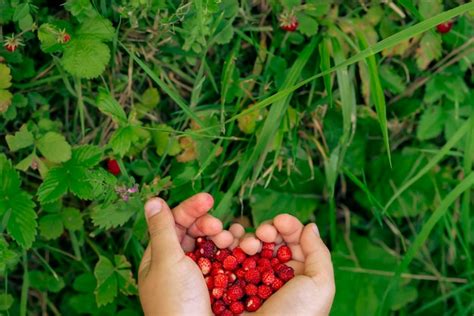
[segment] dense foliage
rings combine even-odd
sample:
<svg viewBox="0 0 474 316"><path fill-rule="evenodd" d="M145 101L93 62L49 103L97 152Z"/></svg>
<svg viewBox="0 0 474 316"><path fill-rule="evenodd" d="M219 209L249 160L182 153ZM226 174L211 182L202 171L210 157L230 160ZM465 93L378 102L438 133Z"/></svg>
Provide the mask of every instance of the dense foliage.
<svg viewBox="0 0 474 316"><path fill-rule="evenodd" d="M142 212L145 198L159 194L173 205L199 191L211 192L217 200L213 213L227 224L239 220L251 230L261 222L285 211L295 215L303 222L315 220L332 251L337 285L333 315L414 314L471 315L474 311L474 223L473 217L474 101L474 3L460 0L339 1L335 0L200 0L188 1L146 0L112 1L67 0L65 4L50 1L0 0L0 255L0 312L12 315L141 315L136 288L136 270L147 242L146 225Z"/></svg>

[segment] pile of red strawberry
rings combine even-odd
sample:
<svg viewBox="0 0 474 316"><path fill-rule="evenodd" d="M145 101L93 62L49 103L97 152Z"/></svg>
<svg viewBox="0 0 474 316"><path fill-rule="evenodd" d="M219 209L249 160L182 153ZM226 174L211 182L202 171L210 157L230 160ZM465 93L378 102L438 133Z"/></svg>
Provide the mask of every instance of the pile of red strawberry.
<svg viewBox="0 0 474 316"><path fill-rule="evenodd" d="M215 315L239 315L246 311L254 313L262 304L267 299L287 282L294 277L294 269L284 264L292 259L292 255L290 248L284 244L275 251L275 243L263 243L262 251L255 255L249 256L239 247L232 250L226 249L218 249L212 241L199 236L196 240L196 251L185 254L198 264L204 276L209 292L213 311Z"/></svg>

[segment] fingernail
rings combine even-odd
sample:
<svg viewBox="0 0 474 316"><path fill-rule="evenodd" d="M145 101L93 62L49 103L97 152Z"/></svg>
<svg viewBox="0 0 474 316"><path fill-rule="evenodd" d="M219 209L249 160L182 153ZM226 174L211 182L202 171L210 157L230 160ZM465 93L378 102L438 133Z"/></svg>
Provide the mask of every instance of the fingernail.
<svg viewBox="0 0 474 316"><path fill-rule="evenodd" d="M312 226L314 233L317 234L315 235L319 237L320 235L319 230L316 224L312 224L313 228Z"/></svg>
<svg viewBox="0 0 474 316"><path fill-rule="evenodd" d="M157 199L153 199L153 200L147 202L147 203L145 206L145 213L147 218L151 218L153 216L157 214L161 211L162 207L162 205L161 201Z"/></svg>

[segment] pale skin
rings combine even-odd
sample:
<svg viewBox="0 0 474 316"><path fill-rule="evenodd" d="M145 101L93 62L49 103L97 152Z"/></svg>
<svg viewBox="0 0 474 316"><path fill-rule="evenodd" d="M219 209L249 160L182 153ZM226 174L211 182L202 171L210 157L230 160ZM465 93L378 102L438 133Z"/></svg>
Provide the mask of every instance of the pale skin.
<svg viewBox="0 0 474 316"><path fill-rule="evenodd" d="M139 269L139 288L140 300L146 316L179 315L212 315L209 294L200 268L184 253L193 249L195 237L206 236L210 238L221 248L231 248L239 246L250 255L260 251L262 242L286 243L292 250L293 260L288 263L295 269L296 276L265 302L255 315L328 315L331 307L335 292L333 269L329 251L320 238L316 224L303 225L297 218L287 214L279 215L272 220L261 224L257 229L255 235L245 234L244 229L240 224L233 224L228 230L223 230L221 221L208 214L214 202L210 194L200 193L183 202L171 211L164 200L157 198L150 199L144 206L150 235L150 243L146 250Z"/></svg>

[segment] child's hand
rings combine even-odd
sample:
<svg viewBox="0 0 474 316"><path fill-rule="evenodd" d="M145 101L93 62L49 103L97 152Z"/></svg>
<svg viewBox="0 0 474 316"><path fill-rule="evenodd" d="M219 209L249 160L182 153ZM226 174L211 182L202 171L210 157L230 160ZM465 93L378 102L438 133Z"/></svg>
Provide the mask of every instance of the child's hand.
<svg viewBox="0 0 474 316"><path fill-rule="evenodd" d="M209 294L203 277L199 268L189 257L185 256L184 251L190 251L194 246L194 238L200 236L209 236L220 247L226 248L236 243L233 235L227 231L223 231L221 222L207 213L212 207L214 202L210 194L200 193L183 202L171 211L165 201L159 198L150 199L145 206L145 210L150 236L150 243L146 250L139 269L139 290L141 302L145 315L212 315Z"/></svg>
<svg viewBox="0 0 474 316"><path fill-rule="evenodd" d="M296 276L286 284L266 301L258 311L258 314L267 315L329 315L335 293L334 274L329 250L320 238L318 229L315 224L309 224L305 226L296 218L287 214L282 214L267 222L260 225L256 231L256 237L250 234L243 237L239 245L245 252L251 255L261 251L262 241L280 243L284 242L292 249L293 260L287 263L295 269Z"/></svg>

